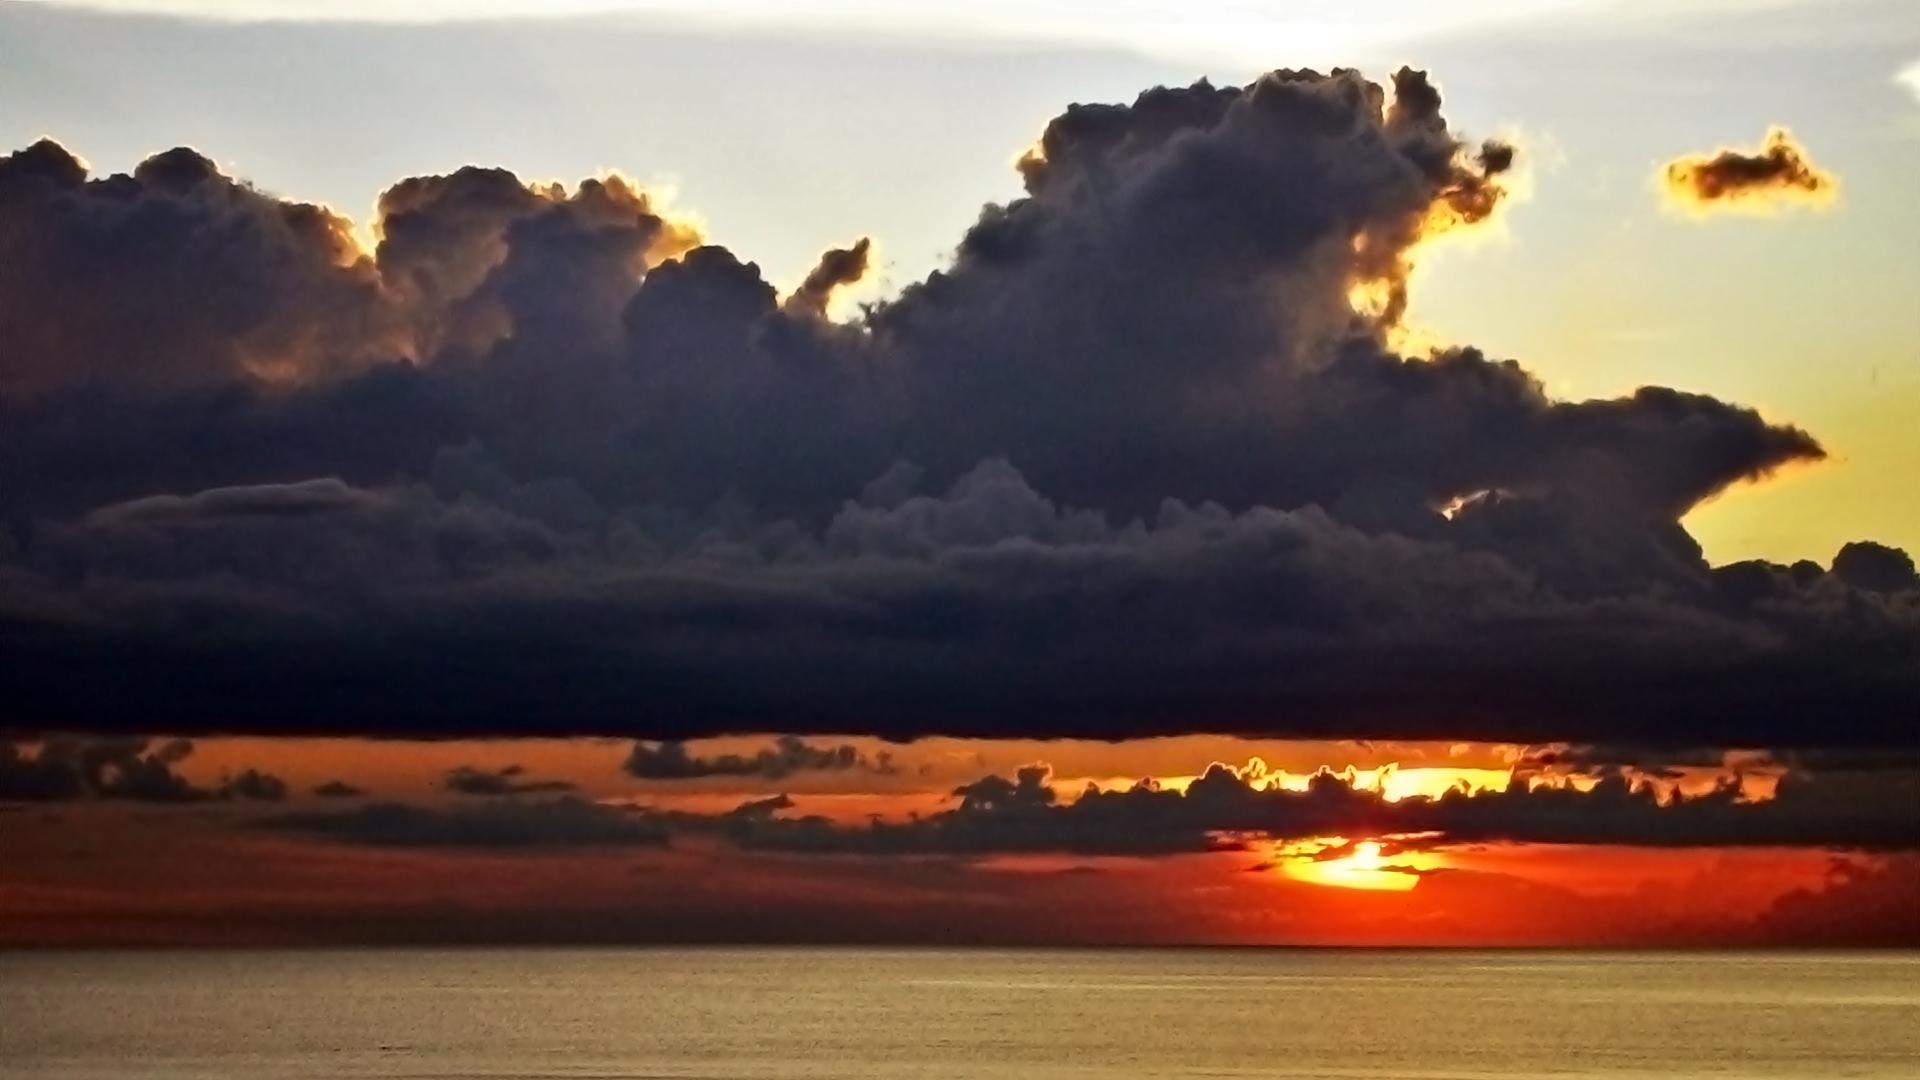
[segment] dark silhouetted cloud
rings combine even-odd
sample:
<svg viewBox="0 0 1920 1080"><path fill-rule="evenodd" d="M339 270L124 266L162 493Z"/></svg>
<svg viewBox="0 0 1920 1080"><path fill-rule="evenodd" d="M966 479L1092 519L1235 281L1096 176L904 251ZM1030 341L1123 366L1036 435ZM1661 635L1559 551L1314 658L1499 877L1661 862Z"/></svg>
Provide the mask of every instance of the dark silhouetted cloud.
<svg viewBox="0 0 1920 1080"><path fill-rule="evenodd" d="M0 337L9 343L0 371L0 394L19 395L92 379L163 385L249 376L268 381L314 377L327 367L351 368L379 353L387 330L377 275L353 242L349 221L323 207L276 199L223 176L207 158L184 147L155 155L129 173L89 181L85 167L63 147L46 140L0 160Z"/></svg>
<svg viewBox="0 0 1920 1080"><path fill-rule="evenodd" d="M870 758L851 745L815 746L796 736L780 736L772 745L748 755L727 753L706 757L693 755L683 742L636 743L623 766L628 775L647 780L684 780L711 777L749 777L770 780L782 780L803 772L841 772L857 770L887 774L897 771L890 754L882 753Z"/></svg>
<svg viewBox="0 0 1920 1080"><path fill-rule="evenodd" d="M491 770L468 765L458 766L448 771L443 781L444 788L459 794L477 796L504 796L573 791L575 784L558 780L536 780L528 778L524 767L514 763L500 768Z"/></svg>
<svg viewBox="0 0 1920 1080"><path fill-rule="evenodd" d="M1456 844L1502 843L1668 847L1788 847L1879 852L1920 851L1920 769L1898 768L1832 773L1788 772L1765 797L1749 792L1741 777L1730 774L1703 791L1665 790L1616 768L1601 769L1580 785L1522 770L1505 791L1454 789L1436 797L1389 798L1349 776L1322 770L1296 790L1262 769L1214 765L1183 790L1144 780L1130 787L1061 793L1042 763L1006 776L990 775L952 790L950 808L929 814L852 824L813 815L792 815L797 802L785 794L751 800L722 813L601 805L569 797L549 802L513 800L440 809L383 804L350 811L281 815L265 825L377 845L561 847L606 843L666 844L675 833L716 836L743 850L801 855L960 856L1030 853L1149 856L1255 848L1263 844L1345 837L1348 843L1285 858L1339 859L1361 838L1376 838L1381 858Z"/></svg>
<svg viewBox="0 0 1920 1080"><path fill-rule="evenodd" d="M395 488L326 519L269 515L83 521L43 527L10 595L43 619L35 634L11 628L9 683L21 716L38 711L67 724L125 715L130 723L317 731L599 731L673 738L735 730L1110 736L1191 730L1318 735L1467 735L1533 742L1579 737L1689 745L1903 743L1911 739L1917 594L1859 591L1827 571L1747 564L1710 572L1658 534L1618 551L1552 515L1467 512L1436 520L1430 540L1350 529L1320 510L1243 512L1169 502L1150 522L1111 523L1096 513L1058 508L1002 463L966 476L944 495L848 505L819 533L753 522L692 528L664 544L618 526L569 531L486 502ZM89 587L78 595L58 587L60 567L88 567ZM390 712L372 723L363 686ZM359 610L342 611L335 598L358 589ZM120 628L177 625L162 638ZM111 666L112 682L81 677Z"/></svg>
<svg viewBox="0 0 1920 1080"><path fill-rule="evenodd" d="M1021 770L1012 781L994 775L957 789L954 809L905 821L843 826L818 817L789 818L767 813L730 818L725 832L745 848L809 853L886 855L1045 852L1141 855L1236 848L1254 841L1289 841L1325 837L1419 837L1382 845L1383 857L1425 846L1489 842L1632 845L1670 847L1769 846L1908 851L1920 848L1920 772L1888 773L1869 791L1854 776L1830 783L1804 774L1787 776L1771 799L1752 799L1733 778L1704 793L1660 795L1653 786L1610 773L1587 788L1519 782L1504 791L1453 790L1435 798L1416 796L1394 801L1329 771L1313 775L1304 790L1293 790L1216 764L1183 792L1145 781L1127 790L1087 789L1073 799L1058 796L1043 765ZM1335 847L1317 857L1336 858L1345 852Z"/></svg>
<svg viewBox="0 0 1920 1080"><path fill-rule="evenodd" d="M367 794L364 789L340 780L335 779L315 786L312 791L313 795L320 798L335 799L356 798Z"/></svg>
<svg viewBox="0 0 1920 1080"><path fill-rule="evenodd" d="M0 801L59 801L87 798L159 803L193 803L214 800L283 801L288 789L281 779L252 768L222 779L213 789L199 787L178 772L176 767L193 754L193 742L175 738L158 743L142 738L83 739L53 735L31 748L18 742L0 739Z"/></svg>
<svg viewBox="0 0 1920 1080"><path fill-rule="evenodd" d="M1883 859L1877 864L1863 864L1854 860L1835 858L1829 879L1822 887L1796 890L1774 901L1758 920L1762 930L1774 940L1787 940L1810 946L1847 947L1913 948L1916 936L1915 910L1920 910L1920 858L1909 855Z"/></svg>
<svg viewBox="0 0 1920 1080"><path fill-rule="evenodd" d="M1124 737L1177 731L1681 745L1912 744L1920 710L1920 592L1888 573L1892 556L1846 555L1838 566L1708 565L1679 520L1702 500L1823 453L1808 433L1708 396L1649 386L1615 400L1555 401L1521 364L1462 347L1409 357L1390 348L1421 242L1497 214L1515 150L1453 131L1426 74L1403 69L1386 88L1353 73L1274 72L1244 87L1154 88L1129 105L1073 105L1019 162L1024 195L984 209L943 269L844 324L825 317L826 299L866 272L867 245L831 250L785 304L754 263L710 243L617 175L566 189L483 168L401 181L384 194L372 252L330 211L268 196L179 151L101 179L50 142L0 160L0 336L24 344L1 353L0 692L30 729L406 733L601 733L660 743L724 733Z"/></svg>
<svg viewBox="0 0 1920 1080"><path fill-rule="evenodd" d="M248 768L222 781L215 791L215 797L266 802L284 802L288 795L288 788L285 782L277 777L252 768Z"/></svg>
<svg viewBox="0 0 1920 1080"><path fill-rule="evenodd" d="M1710 211L1722 209L1765 210L1784 205L1827 205L1837 196L1838 179L1813 165L1806 152L1783 127L1769 128L1757 153L1725 148L1715 153L1687 155L1668 162L1663 171L1663 191L1674 204L1693 210Z"/></svg>
<svg viewBox="0 0 1920 1080"><path fill-rule="evenodd" d="M1899 549L1867 541L1846 543L1833 560L1833 573L1841 579L1857 589L1887 594L1910 592L1920 588L1920 579L1911 556Z"/></svg>
<svg viewBox="0 0 1920 1080"><path fill-rule="evenodd" d="M863 237L847 248L828 249L786 302L789 308L805 313L824 315L833 295L838 289L857 283L868 273L872 244L871 239Z"/></svg>

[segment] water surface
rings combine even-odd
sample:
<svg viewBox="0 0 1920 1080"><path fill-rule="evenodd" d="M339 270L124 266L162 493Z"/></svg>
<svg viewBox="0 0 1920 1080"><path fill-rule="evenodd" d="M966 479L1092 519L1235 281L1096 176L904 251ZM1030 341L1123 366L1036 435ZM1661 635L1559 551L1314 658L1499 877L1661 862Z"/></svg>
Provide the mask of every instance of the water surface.
<svg viewBox="0 0 1920 1080"><path fill-rule="evenodd" d="M303 1078L701 1078L705 1080L863 1080L1317 1077L1434 1080L1529 1077L1710 1078L1920 1077L1920 954L1413 952L1246 950L998 951L989 950L587 950L0 953L0 1074L11 1080Z"/></svg>

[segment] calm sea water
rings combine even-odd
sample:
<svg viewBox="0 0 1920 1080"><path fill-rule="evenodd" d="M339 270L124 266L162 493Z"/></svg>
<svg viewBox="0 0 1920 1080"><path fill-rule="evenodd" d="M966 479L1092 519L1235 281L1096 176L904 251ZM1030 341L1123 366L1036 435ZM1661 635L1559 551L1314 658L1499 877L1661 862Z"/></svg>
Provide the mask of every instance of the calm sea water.
<svg viewBox="0 0 1920 1080"><path fill-rule="evenodd" d="M1230 951L529 950L0 954L0 1074L10 1080L101 1078L789 1078L944 1078L1313 1077L1418 1078L1605 1077L1920 1077L1920 954L1643 954Z"/></svg>

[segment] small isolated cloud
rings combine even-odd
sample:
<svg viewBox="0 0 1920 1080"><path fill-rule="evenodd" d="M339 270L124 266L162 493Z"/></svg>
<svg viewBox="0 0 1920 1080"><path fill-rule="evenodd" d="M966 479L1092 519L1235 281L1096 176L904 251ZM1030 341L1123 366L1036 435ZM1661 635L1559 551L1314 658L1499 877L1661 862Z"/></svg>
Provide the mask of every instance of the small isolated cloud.
<svg viewBox="0 0 1920 1080"><path fill-rule="evenodd" d="M460 794L476 796L507 796L523 794L568 792L575 787L569 782L557 780L535 780L528 777L524 766L511 764L496 770L489 770L463 764L449 771L443 783L447 789Z"/></svg>
<svg viewBox="0 0 1920 1080"><path fill-rule="evenodd" d="M249 768L225 780L215 791L215 798L267 802L281 802L289 796L286 783L277 777L253 768Z"/></svg>
<svg viewBox="0 0 1920 1080"><path fill-rule="evenodd" d="M1837 194L1838 178L1814 165L1806 151L1784 127L1770 127L1757 153L1727 147L1710 154L1689 154L1673 160L1664 167L1661 187L1670 204L1698 213L1728 210L1766 213L1780 207L1803 206L1818 207L1831 204Z"/></svg>
<svg viewBox="0 0 1920 1080"><path fill-rule="evenodd" d="M1898 83L1904 86L1920 101L1920 60L1917 60L1898 73L1895 78Z"/></svg>

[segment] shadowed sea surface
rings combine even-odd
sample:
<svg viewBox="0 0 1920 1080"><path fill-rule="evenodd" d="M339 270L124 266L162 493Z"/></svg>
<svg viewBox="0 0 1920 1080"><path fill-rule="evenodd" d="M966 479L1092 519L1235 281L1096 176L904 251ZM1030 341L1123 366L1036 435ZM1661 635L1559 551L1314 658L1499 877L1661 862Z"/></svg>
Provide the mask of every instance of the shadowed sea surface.
<svg viewBox="0 0 1920 1080"><path fill-rule="evenodd" d="M0 1074L11 1080L106 1078L770 1078L899 1078L1352 1077L1432 1080L1527 1077L1920 1077L1920 953L1620 953L1229 950L967 951L837 949L531 950L0 953Z"/></svg>

